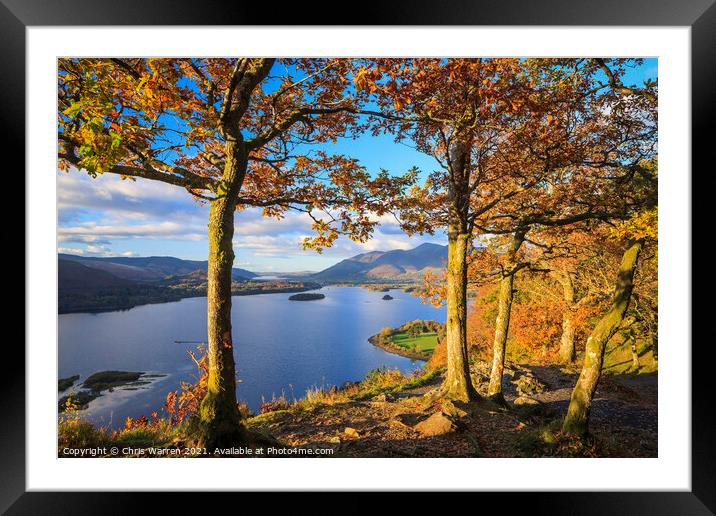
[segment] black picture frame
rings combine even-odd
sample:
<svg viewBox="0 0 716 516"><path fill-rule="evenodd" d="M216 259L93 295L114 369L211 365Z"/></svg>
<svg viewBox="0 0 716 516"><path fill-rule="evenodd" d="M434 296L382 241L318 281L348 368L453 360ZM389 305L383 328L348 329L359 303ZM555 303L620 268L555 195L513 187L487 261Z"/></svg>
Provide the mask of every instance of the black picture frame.
<svg viewBox="0 0 716 516"><path fill-rule="evenodd" d="M103 25L345 25L413 25L690 26L692 41L692 161L707 164L707 154L713 146L716 84L716 0L495 0L453 0L444 3L422 0L345 4L351 13L339 16L341 4L324 0L276 6L270 3L240 1L126 0L117 3L106 0L0 0L0 116L3 156L20 156L16 169L24 169L23 155L16 150L25 148L25 71L25 29L30 26ZM492 498L509 512L563 514L714 514L716 510L716 450L710 418L715 393L710 372L714 355L709 341L692 347L692 492L512 493L505 504L505 493L480 494L477 501L486 511ZM0 442L3 446L0 456L0 510L12 514L128 514L146 505L146 496L135 493L25 493L25 356L21 348L7 345L4 360L13 366L4 372L3 394L0 398ZM374 508L354 495L343 512L365 512ZM185 513L185 497L175 494L162 496L163 512L170 512L172 504L182 504ZM412 494L410 501L401 502L402 510L409 511L412 503L422 504L422 496ZM302 495L293 501L294 508L301 506ZM217 493L212 493L212 504L218 504ZM687 351L690 343L681 343ZM692 260L694 270L700 265ZM685 180L691 172L684 171Z"/></svg>

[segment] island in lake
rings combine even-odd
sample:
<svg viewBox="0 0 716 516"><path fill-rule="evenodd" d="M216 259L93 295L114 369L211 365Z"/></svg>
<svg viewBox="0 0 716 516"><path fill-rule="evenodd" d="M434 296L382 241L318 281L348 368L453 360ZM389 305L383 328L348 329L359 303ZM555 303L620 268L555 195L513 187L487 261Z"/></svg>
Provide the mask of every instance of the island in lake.
<svg viewBox="0 0 716 516"><path fill-rule="evenodd" d="M303 293L299 294L296 294L289 297L288 299L294 301L302 301L319 300L325 298L325 294L315 293Z"/></svg>
<svg viewBox="0 0 716 516"><path fill-rule="evenodd" d="M115 388L123 388L127 390L134 390L150 384L152 379L167 376L163 374L148 374L143 372L123 371L110 370L98 372L91 375L81 384L81 389L75 390L64 395L58 400L58 407L60 412L64 412L69 407L68 400L79 410L87 408L89 402L102 395L104 391L111 391ZM79 375L58 379L58 391L62 392L70 388L79 378Z"/></svg>
<svg viewBox="0 0 716 516"><path fill-rule="evenodd" d="M444 336L445 326L435 321L425 320L413 320L397 328L384 327L378 334L372 336L368 339L370 343L388 352L414 359L423 360L428 360L438 343Z"/></svg>

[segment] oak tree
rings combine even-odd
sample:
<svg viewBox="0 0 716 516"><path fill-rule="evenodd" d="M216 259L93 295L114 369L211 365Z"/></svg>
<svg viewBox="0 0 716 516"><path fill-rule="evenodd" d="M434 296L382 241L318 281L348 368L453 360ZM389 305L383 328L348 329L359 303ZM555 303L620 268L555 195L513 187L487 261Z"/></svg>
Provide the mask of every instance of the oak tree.
<svg viewBox="0 0 716 516"><path fill-rule="evenodd" d="M627 217L635 207L653 198L653 191L641 187L644 160L653 158L656 151L656 125L652 86L637 91L620 86L625 60L607 64L604 60L559 62L561 72L569 71L569 79L574 88L549 104L548 129L532 128L540 137L527 145L529 150L513 154L510 160L525 169L534 168L541 180L525 192L506 200L477 218L474 225L480 235L510 235L500 255L498 276L500 285L493 351L493 360L488 395L503 403L502 380L509 327L515 274L527 267L541 266L534 260L525 260L518 255L523 245L538 244L536 239L530 240L530 233L545 233L561 227L574 227L591 220L607 220ZM568 302L574 303L568 275L561 278ZM570 320L566 319L564 339L572 339Z"/></svg>
<svg viewBox="0 0 716 516"><path fill-rule="evenodd" d="M343 233L357 240L366 240L376 223L375 217L389 210L389 200L396 197L404 184L382 173L373 178L352 158L327 153L324 146L355 129L356 99L344 95L351 62L337 59L208 58L150 59L141 58L107 59L66 58L58 61L58 114L59 168L84 170L93 177L106 173L117 174L126 179L156 180L185 189L190 196L209 205L208 230L208 371L207 392L191 430L198 443L211 448L252 440L240 422L235 390L234 344L231 322L231 281L235 211L259 206L265 215L280 218L289 210L300 210L312 217L315 236L306 240L303 245L321 250Z"/></svg>
<svg viewBox="0 0 716 516"><path fill-rule="evenodd" d="M389 132L400 142L410 141L417 149L434 157L439 165L422 187L416 187L404 200L403 227L412 232L446 230L448 238L448 257L445 292L447 308L447 372L441 395L462 400L478 399L470 378L466 334L467 257L471 252L476 234L485 231L477 227L480 220L499 211L505 202L519 198L528 199L532 189L542 186L568 164L582 159L590 143L590 132L597 124L597 99L612 83L621 88L619 68L609 67L605 61L554 59L437 59L366 59L354 78L359 94L373 103L374 109L365 111L375 133ZM522 246L520 231L513 231L515 253ZM505 293L511 292L509 284L514 271L505 273ZM509 320L505 317L500 326L506 332ZM603 64L611 74L604 75Z"/></svg>

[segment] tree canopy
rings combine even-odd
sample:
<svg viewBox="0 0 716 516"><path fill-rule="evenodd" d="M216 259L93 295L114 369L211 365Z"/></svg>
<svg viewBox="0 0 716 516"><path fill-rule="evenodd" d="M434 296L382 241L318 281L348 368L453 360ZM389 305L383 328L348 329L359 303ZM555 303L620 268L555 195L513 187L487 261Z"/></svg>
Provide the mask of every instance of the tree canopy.
<svg viewBox="0 0 716 516"><path fill-rule="evenodd" d="M59 60L59 165L63 170L72 165L93 175L112 172L128 179L141 178L160 181L184 188L199 201L209 201L226 193L227 142L238 141L246 148L246 169L239 178L241 193L236 198L236 208L261 207L265 215L279 218L288 210L304 211L314 218L315 237L305 244L319 249L330 244L342 233L364 241L376 223L373 214L380 216L390 207L384 200L396 197L401 187L412 180L412 176L397 178L382 172L372 176L353 157L327 153L320 145L357 131L356 100L345 94L350 62L339 59L215 59L211 58L145 59L75 59Z"/></svg>

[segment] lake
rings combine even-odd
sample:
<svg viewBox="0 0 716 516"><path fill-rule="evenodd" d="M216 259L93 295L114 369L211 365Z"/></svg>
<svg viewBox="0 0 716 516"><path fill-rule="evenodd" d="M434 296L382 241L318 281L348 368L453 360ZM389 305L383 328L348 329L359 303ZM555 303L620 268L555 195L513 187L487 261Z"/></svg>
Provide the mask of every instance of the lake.
<svg viewBox="0 0 716 516"><path fill-rule="evenodd" d="M397 327L412 319L445 320L445 309L423 304L419 298L399 290L391 290L392 301L381 300L385 293L357 287L323 287L325 299L312 301L288 301L289 293L232 297L232 318L236 364L238 375L237 396L256 412L262 401L285 392L289 399L302 397L310 387L340 385L347 381L359 381L371 369L386 366L408 373L422 366L422 362L391 354L372 345L366 340L386 326ZM197 380L197 368L186 353L198 346L191 341L206 341L206 298L188 298L177 302L139 306L128 310L93 314L79 313L59 315L59 378L81 375L79 383L92 373L105 370L140 371L167 375L138 390L115 389L92 401L83 416L98 424L120 427L128 416L134 418L160 410L169 391L178 389L180 382Z"/></svg>

